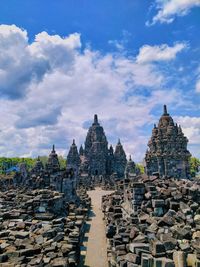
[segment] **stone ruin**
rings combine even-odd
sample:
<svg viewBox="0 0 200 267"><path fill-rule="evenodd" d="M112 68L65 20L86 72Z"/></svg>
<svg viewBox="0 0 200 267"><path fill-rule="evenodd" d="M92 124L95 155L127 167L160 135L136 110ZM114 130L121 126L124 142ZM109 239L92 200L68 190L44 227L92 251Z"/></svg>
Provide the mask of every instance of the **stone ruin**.
<svg viewBox="0 0 200 267"><path fill-rule="evenodd" d="M99 124L97 115L94 115L94 121L92 125L89 129L86 137L84 149L82 144L79 151L79 156L77 153L78 151L74 140L67 157L67 165L68 165L77 171L78 169L80 179L86 184L88 180L92 179L99 182L99 183L106 182L113 173L115 173L118 179L123 178L126 164L126 155L120 141L120 139L114 152L112 145L108 149L108 143L103 127Z"/></svg>
<svg viewBox="0 0 200 267"><path fill-rule="evenodd" d="M0 178L0 266L11 267L40 266L69 267L78 266L80 259L80 247L82 243L85 231L85 225L90 207L91 201L83 187L78 187L76 177L73 166L63 169L61 169L54 145L46 163L45 167L39 157L29 173L24 162L20 166L20 173L14 176L5 176Z"/></svg>
<svg viewBox="0 0 200 267"><path fill-rule="evenodd" d="M80 258L80 246L82 242L85 230L85 222L88 216L88 211L90 207L90 201L86 192L82 190L78 193L79 197L79 201L74 203L67 203L63 193L46 189L35 190L21 189L13 189L2 193L0 191L0 266L10 267L45 266L60 267L77 266Z"/></svg>
<svg viewBox="0 0 200 267"><path fill-rule="evenodd" d="M147 175L151 175L157 173L161 176L179 178L188 178L190 174L189 171L189 159L191 155L187 148L188 139L184 135L180 125L175 124L171 116L168 114L166 105L164 105L164 111L159 121L158 126L154 125L151 138L148 144L149 150L147 150L145 157L146 167L146 171Z"/></svg>
<svg viewBox="0 0 200 267"><path fill-rule="evenodd" d="M158 127L155 125L152 132L152 136L148 144L149 148L146 153L145 160L146 164L145 168L146 174L141 175L137 172L135 164L130 158L125 168L124 179L115 183L115 193L102 197L102 208L106 225L107 247L109 266L114 267L196 267L200 266L200 183L198 179L191 180L189 172L189 159L191 155L187 149L187 139L182 132L181 127L176 125L164 105L164 112L159 121Z"/></svg>
<svg viewBox="0 0 200 267"><path fill-rule="evenodd" d="M58 156L55 150L55 147L54 144L51 152L49 155L48 160L46 165L46 169L50 172L54 173L60 171L60 164L58 158Z"/></svg>
<svg viewBox="0 0 200 267"><path fill-rule="evenodd" d="M54 144L52 150L49 155L48 160L45 166L44 166L39 157L30 172L27 172L26 178L22 178L22 174L15 177L14 182L14 186L24 186L28 188L37 189L41 189L50 188L51 190L55 190L59 192L64 194L65 199L69 201L76 200L77 176L74 168L61 169L59 161L58 156L55 150Z"/></svg>
<svg viewBox="0 0 200 267"><path fill-rule="evenodd" d="M149 149L146 153L145 160L146 164L145 168L146 174L141 175L131 157L127 160L120 139L114 151L112 146L108 147L108 143L103 128L99 123L97 115L94 116L94 121L88 132L84 146L78 150L74 140L70 148L67 158L66 168L61 169L54 145L49 156L47 164L43 165L39 157L31 171L27 172L24 163L21 167L21 176L0 181L1 190L0 195L0 266L78 266L80 254L80 247L85 231L84 226L90 207L90 201L85 190L99 185L104 189L114 189L114 193L102 198L102 208L104 216L106 230L109 267L200 267L200 180L191 180L189 173L189 162L190 154L187 148L187 139L182 132L181 127L176 125L164 105L164 112L159 121L158 127L155 125L148 145Z"/></svg>
<svg viewBox="0 0 200 267"><path fill-rule="evenodd" d="M76 176L77 177L78 177L80 164L80 158L77 147L75 143L75 140L73 140L73 142L71 146L67 156L67 160L66 165L67 163L67 169L70 170L70 169L73 170Z"/></svg>
<svg viewBox="0 0 200 267"><path fill-rule="evenodd" d="M23 182L31 184L36 188L42 188L46 186L51 186L60 192L68 192L69 198L73 197L76 188L79 183L88 187L99 184L104 186L116 188L119 180L123 181L124 175L127 179L127 170L131 168L132 172L129 176L134 176L139 172L130 159L127 163L126 155L119 139L115 151L111 145L108 149L108 142L103 128L99 123L97 115L94 115L94 121L87 134L84 147L81 145L79 153L74 139L67 156L67 164L65 170L61 170L57 154L54 145L49 157L46 166L42 166L39 158L31 173L31 179L27 179L27 175L23 167ZM182 132L181 127L174 123L172 117L168 114L166 105L164 111L159 121L158 126L155 125L152 131L152 136L148 144L149 148L146 153L145 158L145 170L148 175L158 174L161 177L188 178L190 176L189 171L189 159L191 155L187 149L187 139Z"/></svg>
<svg viewBox="0 0 200 267"><path fill-rule="evenodd" d="M125 168L124 177L126 179L132 179L137 176L140 172L140 171L137 167L135 163L132 159L130 155L128 162L127 160L127 163Z"/></svg>
<svg viewBox="0 0 200 267"><path fill-rule="evenodd" d="M157 266L166 267L200 267L200 181L180 180L171 178L165 179L161 179L155 176L149 177L144 175L138 176L128 182L124 181L124 185L112 194L108 196L104 196L102 200L102 208L106 225L107 247L109 266L116 267L153 267Z"/></svg>

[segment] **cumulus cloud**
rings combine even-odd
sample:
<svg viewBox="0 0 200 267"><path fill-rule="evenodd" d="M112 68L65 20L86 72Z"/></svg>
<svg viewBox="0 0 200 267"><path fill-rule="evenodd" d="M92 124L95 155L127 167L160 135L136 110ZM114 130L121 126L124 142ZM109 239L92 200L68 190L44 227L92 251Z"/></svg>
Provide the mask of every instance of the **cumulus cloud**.
<svg viewBox="0 0 200 267"><path fill-rule="evenodd" d="M37 34L34 41L30 46L29 44L26 30L21 29L14 25L0 25L0 96L6 97L12 99L17 99L25 96L29 87L33 82L37 83L41 81L46 73L52 72L56 67L67 71L72 66L75 54L74 51L80 47L80 35L76 33L67 37L61 38L59 35L51 36L44 32Z"/></svg>
<svg viewBox="0 0 200 267"><path fill-rule="evenodd" d="M150 112L156 108L161 108L163 102L175 106L185 102L181 93L176 89L168 89L165 84L166 78L159 68L143 51L144 46L136 58L127 57L122 53L114 53L102 54L98 51L93 51L88 48L82 51L80 35L75 33L63 38L57 35L52 36L45 32L39 33L31 44L29 41L27 32L15 26L2 25L0 29L0 53L0 71L0 112L1 116L0 125L0 156L35 156L39 154L47 154L54 142L60 154L65 155L74 137L79 145L84 142L87 130L85 126L92 124L93 114L97 113L104 127L109 142L115 144L120 137L128 154L133 154L136 160L142 160L150 133L146 127L151 125L158 120ZM175 44L174 47L158 47L159 57L156 61L173 59L180 50L184 49L184 44ZM146 59L142 58L141 54L146 55Z"/></svg>
<svg viewBox="0 0 200 267"><path fill-rule="evenodd" d="M156 15L153 18L152 22L148 22L145 24L149 25L147 26L152 25L158 22L163 23L172 23L174 20L176 16L183 16L189 13L190 10L195 7L199 7L200 5L200 0L156 0L156 8L158 11Z"/></svg>
<svg viewBox="0 0 200 267"><path fill-rule="evenodd" d="M38 34L37 34L34 41L31 45L28 46L28 49L33 58L39 58L45 60L47 60L51 69L59 68L62 69L64 68L65 71L69 69L69 68L73 62L75 54L75 49L81 48L80 35L81 34L76 33L72 34L67 37L62 38L58 35L55 35L51 36L46 32L42 32Z"/></svg>
<svg viewBox="0 0 200 267"><path fill-rule="evenodd" d="M200 119L199 117L181 116L180 117L176 117L177 122L182 126L184 134L186 135L189 140L189 145L192 146L199 146L200 134Z"/></svg>
<svg viewBox="0 0 200 267"><path fill-rule="evenodd" d="M180 52L187 47L185 43L177 43L172 46L171 47L166 44L159 45L153 46L145 45L140 48L139 53L137 57L137 62L140 63L146 63L160 61L168 61L174 59L175 59L176 55Z"/></svg>

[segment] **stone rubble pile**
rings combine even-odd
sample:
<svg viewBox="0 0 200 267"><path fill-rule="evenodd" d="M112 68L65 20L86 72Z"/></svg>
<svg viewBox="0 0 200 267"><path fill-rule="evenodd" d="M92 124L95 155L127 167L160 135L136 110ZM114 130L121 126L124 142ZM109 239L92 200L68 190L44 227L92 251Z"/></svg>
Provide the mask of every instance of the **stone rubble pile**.
<svg viewBox="0 0 200 267"><path fill-rule="evenodd" d="M88 215L88 211L90 207L90 199L84 190L80 190L79 195L79 201L76 203L66 203L63 194L53 191L47 189L30 191L22 189L15 189L5 192L0 192L0 266L14 266L18 267L29 266L77 266L79 261L80 251L80 244L83 238L85 221Z"/></svg>
<svg viewBox="0 0 200 267"><path fill-rule="evenodd" d="M10 174L11 175L4 175L0 174L0 190L3 191L7 191L8 189L13 187L14 175Z"/></svg>
<svg viewBox="0 0 200 267"><path fill-rule="evenodd" d="M187 180L161 179L154 177L148 178L144 176L125 183L123 190L119 190L108 196L102 197L102 208L106 225L106 232L108 244L108 258L111 266L130 267L190 267L200 267L200 182L196 182Z"/></svg>

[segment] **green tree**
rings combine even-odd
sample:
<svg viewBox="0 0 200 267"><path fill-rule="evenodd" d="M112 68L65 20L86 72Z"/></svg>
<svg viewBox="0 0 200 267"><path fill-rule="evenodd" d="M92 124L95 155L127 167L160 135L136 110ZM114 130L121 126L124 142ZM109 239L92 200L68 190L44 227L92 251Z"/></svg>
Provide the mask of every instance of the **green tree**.
<svg viewBox="0 0 200 267"><path fill-rule="evenodd" d="M66 168L66 159L62 156L58 156L59 161L61 169Z"/></svg>
<svg viewBox="0 0 200 267"><path fill-rule="evenodd" d="M191 157L190 160L190 172L193 177L195 177L197 172L199 171L200 165L200 159L193 157Z"/></svg>
<svg viewBox="0 0 200 267"><path fill-rule="evenodd" d="M138 168L139 169L141 174L144 174L145 170L144 171L144 166L142 164L138 163L136 164L136 168Z"/></svg>
<svg viewBox="0 0 200 267"><path fill-rule="evenodd" d="M46 156L39 156L40 159L43 165L45 166L48 160L48 157Z"/></svg>
<svg viewBox="0 0 200 267"><path fill-rule="evenodd" d="M13 158L0 157L0 173L5 173L6 171L6 170L10 169L10 168L18 165L23 162L25 162L27 166L28 169L32 168L32 167L34 164L36 160L37 159L29 158L25 158L11 157Z"/></svg>

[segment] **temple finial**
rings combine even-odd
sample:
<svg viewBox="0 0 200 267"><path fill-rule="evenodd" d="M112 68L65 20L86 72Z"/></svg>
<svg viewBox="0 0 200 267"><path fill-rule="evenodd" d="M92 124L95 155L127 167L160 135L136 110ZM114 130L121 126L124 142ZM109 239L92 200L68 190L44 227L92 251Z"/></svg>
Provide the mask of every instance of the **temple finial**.
<svg viewBox="0 0 200 267"><path fill-rule="evenodd" d="M73 139L73 143L71 144L75 145L75 139Z"/></svg>
<svg viewBox="0 0 200 267"><path fill-rule="evenodd" d="M163 107L163 115L168 115L167 108L167 106L165 104Z"/></svg>
<svg viewBox="0 0 200 267"><path fill-rule="evenodd" d="M52 151L55 152L55 145L53 143Z"/></svg>
<svg viewBox="0 0 200 267"><path fill-rule="evenodd" d="M131 155L129 155L129 161L132 161Z"/></svg>
<svg viewBox="0 0 200 267"><path fill-rule="evenodd" d="M118 145L121 145L121 142L119 137L118 141Z"/></svg>
<svg viewBox="0 0 200 267"><path fill-rule="evenodd" d="M94 116L94 123L97 124L98 124L98 117L96 113Z"/></svg>

